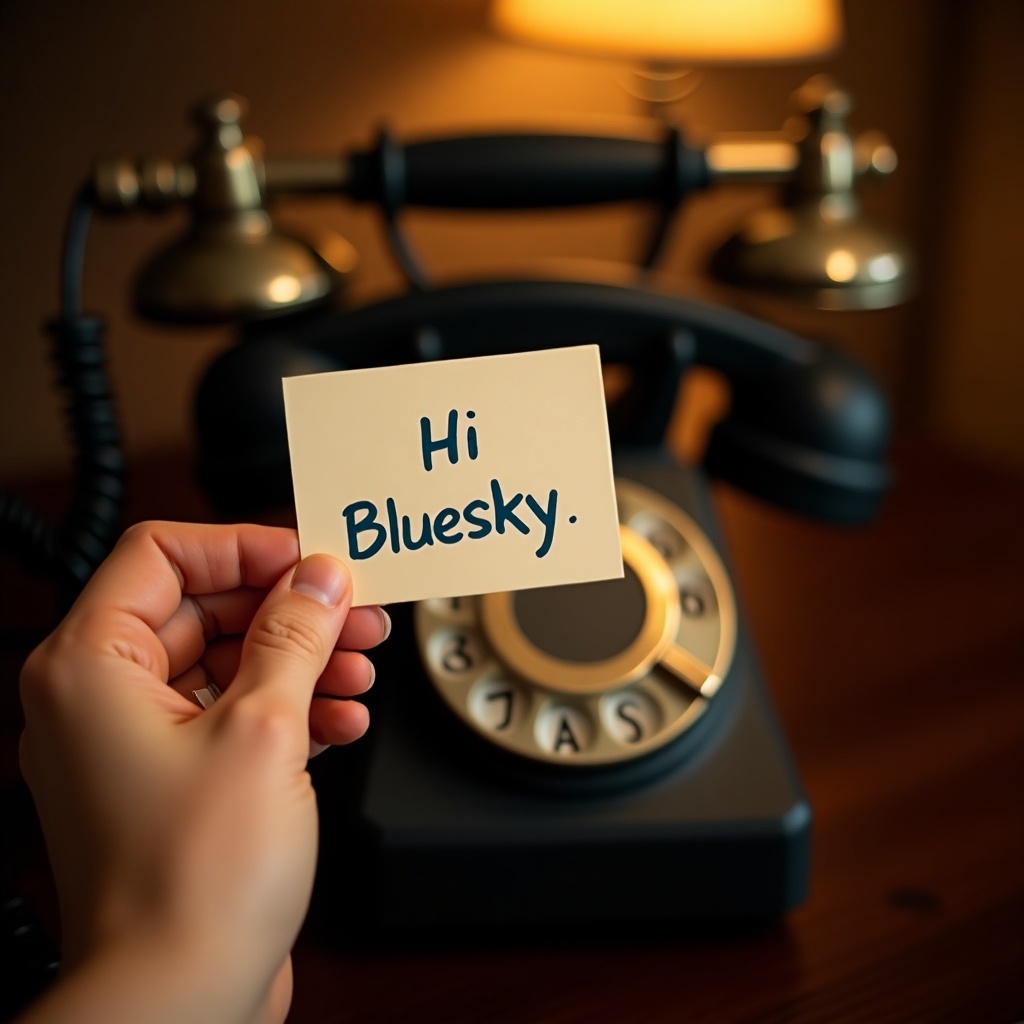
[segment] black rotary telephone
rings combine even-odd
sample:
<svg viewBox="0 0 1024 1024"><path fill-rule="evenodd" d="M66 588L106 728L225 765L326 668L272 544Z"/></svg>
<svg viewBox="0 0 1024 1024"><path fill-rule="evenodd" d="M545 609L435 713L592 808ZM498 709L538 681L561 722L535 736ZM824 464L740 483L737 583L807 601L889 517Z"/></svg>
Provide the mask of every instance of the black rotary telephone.
<svg viewBox="0 0 1024 1024"><path fill-rule="evenodd" d="M261 326L213 365L198 395L202 480L224 504L284 500L289 487L284 425L251 414L282 375L597 342L604 363L624 366L631 382L609 409L625 570L623 580L428 601L392 609L396 631L378 655L370 737L315 768L325 833L321 870L323 894L338 880L349 904L356 876L364 921L387 931L422 927L757 918L775 915L799 902L805 890L810 813L753 661L708 502L704 474L675 464L661 443L683 375L693 365L715 367L732 383L732 409L711 433L703 470L771 501L827 520L854 523L872 516L886 488L887 407L870 377L839 353L735 312L652 291L583 282L508 280L413 293L347 313Z"/></svg>
<svg viewBox="0 0 1024 1024"><path fill-rule="evenodd" d="M515 208L657 197L665 207L664 228L683 195L707 182L707 160L672 132L664 145L618 140L491 137L398 147L385 133L370 153L352 155L339 189L380 206L395 255L417 291L345 313L306 312L248 324L240 342L212 364L197 393L201 480L214 503L229 514L287 505L292 495L280 378L301 373L597 343L604 363L622 366L629 383L608 408L626 575L618 581L429 601L391 608L395 632L377 655L370 737L313 764L322 811L321 901L329 904L337 882L347 912L384 931L516 925L677 922L771 917L800 902L806 887L810 813L748 645L706 492L705 475L717 476L767 500L828 521L857 523L873 515L886 488L887 410L881 394L866 373L840 353L732 311L651 290L572 281L502 280L431 289L402 236L396 214L404 204ZM71 215L65 249L62 314L51 330L79 449L75 506L62 528L50 527L14 496L0 495L0 540L75 592L113 542L122 500L123 463L102 365L101 323L80 313L80 278L88 213L109 182L107 206L130 206L153 183L160 201L195 201L192 234L153 265L165 272L191 248L206 258L228 220L264 224L253 154L243 151L236 104L221 101L205 111L208 142L217 158L141 176L118 165L87 188ZM715 368L731 384L731 410L713 429L700 471L680 467L662 443L684 374L695 364ZM206 206L233 193L218 186L249 167L240 210ZM288 161L273 172L292 189L310 190ZM666 233L659 228L643 263L654 265Z"/></svg>

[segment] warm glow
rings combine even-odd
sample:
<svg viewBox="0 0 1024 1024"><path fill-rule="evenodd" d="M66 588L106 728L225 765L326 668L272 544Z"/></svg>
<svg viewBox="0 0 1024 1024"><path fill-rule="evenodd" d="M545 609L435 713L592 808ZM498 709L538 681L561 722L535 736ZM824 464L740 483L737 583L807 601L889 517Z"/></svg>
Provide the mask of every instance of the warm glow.
<svg viewBox="0 0 1024 1024"><path fill-rule="evenodd" d="M857 271L857 260L853 253L845 249L838 249L831 252L826 259L825 266L826 273L829 279L837 283L845 283L853 280Z"/></svg>
<svg viewBox="0 0 1024 1024"><path fill-rule="evenodd" d="M836 48L842 35L839 0L495 0L491 15L498 31L522 40L567 49L686 63L782 61L821 56Z"/></svg>
<svg viewBox="0 0 1024 1024"><path fill-rule="evenodd" d="M291 275L279 275L270 281L267 286L267 294L271 301L282 305L290 303L297 299L302 291L302 284L297 278Z"/></svg>

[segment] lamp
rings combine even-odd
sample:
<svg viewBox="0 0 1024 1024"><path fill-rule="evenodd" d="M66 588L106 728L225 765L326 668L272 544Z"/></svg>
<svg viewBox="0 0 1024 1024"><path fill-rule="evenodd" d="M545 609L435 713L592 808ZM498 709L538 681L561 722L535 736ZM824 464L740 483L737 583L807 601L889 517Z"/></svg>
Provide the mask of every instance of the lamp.
<svg viewBox="0 0 1024 1024"><path fill-rule="evenodd" d="M911 260L908 248L893 232L863 219L853 187L860 178L888 174L895 168L895 152L877 132L853 140L845 125L852 104L848 95L824 76L815 76L798 93L795 100L806 127L779 206L760 210L711 258L712 275L733 285L766 291L828 309L881 308L904 300L909 289ZM828 55L842 38L839 0L494 0L491 19L497 31L521 41L579 52L642 59L652 65L651 79L663 85L668 74L664 67L700 64L757 64L804 60ZM757 155L759 181L764 179L763 156L769 150L736 139L741 148L731 151L728 140L716 144L722 168L728 163L731 178L741 176L738 161ZM652 252L663 244L668 224L660 226ZM651 98L657 112L672 98Z"/></svg>
<svg viewBox="0 0 1024 1024"><path fill-rule="evenodd" d="M490 15L497 32L526 43L587 54L636 60L641 91L636 93L656 118L667 121L668 106L694 89L699 79L692 78L686 87L679 85L697 65L788 62L825 56L838 46L842 31L839 0L616 0L494 0Z"/></svg>
<svg viewBox="0 0 1024 1024"><path fill-rule="evenodd" d="M679 64L790 61L823 56L836 48L842 32L838 0L495 0L491 17L499 32L527 42L583 52Z"/></svg>

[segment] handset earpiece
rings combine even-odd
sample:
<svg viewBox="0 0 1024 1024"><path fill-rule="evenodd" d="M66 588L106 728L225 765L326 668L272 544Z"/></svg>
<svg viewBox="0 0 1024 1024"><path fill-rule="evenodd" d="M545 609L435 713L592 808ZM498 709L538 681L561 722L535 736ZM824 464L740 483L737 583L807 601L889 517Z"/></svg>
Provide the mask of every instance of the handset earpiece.
<svg viewBox="0 0 1024 1024"><path fill-rule="evenodd" d="M855 524L869 520L877 511L890 482L885 460L890 428L886 401L871 375L837 351L821 347L810 361L778 365L767 372L734 378L731 410L725 419L713 428L704 461L706 471L758 496L800 512L840 523Z"/></svg>

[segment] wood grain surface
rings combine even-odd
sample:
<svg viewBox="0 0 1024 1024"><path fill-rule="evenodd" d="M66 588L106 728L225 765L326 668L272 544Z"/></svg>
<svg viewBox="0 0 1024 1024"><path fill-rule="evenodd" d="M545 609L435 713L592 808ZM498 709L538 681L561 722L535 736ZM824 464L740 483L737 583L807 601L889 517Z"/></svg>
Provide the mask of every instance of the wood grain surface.
<svg viewBox="0 0 1024 1024"><path fill-rule="evenodd" d="M837 529L787 514L722 486L714 491L740 595L772 694L815 813L811 892L805 904L769 929L743 934L628 936L533 934L497 945L468 937L455 944L384 949L365 947L341 919L311 921L296 947L293 1024L359 1021L465 1024L575 1024L615 1022L1014 1022L1024 1014L1024 482L964 462L919 441L903 439L895 450L896 486L878 521L864 530ZM1 771L5 813L15 826L3 845L22 882L51 924L54 920L42 852L16 776L17 705L12 696L19 650L46 618L47 591L4 563L1 612L4 632ZM132 517L206 518L181 455L135 467ZM53 506L61 501L60 487L40 481L33 490Z"/></svg>

